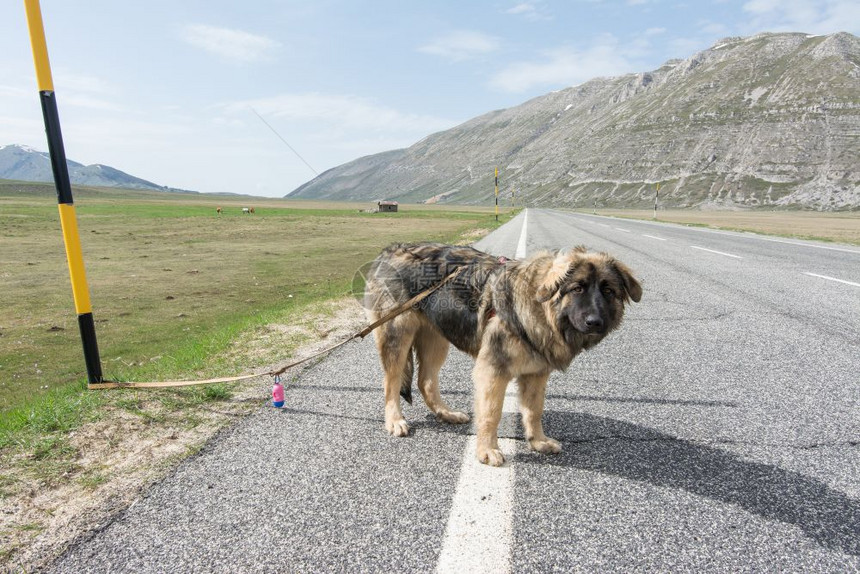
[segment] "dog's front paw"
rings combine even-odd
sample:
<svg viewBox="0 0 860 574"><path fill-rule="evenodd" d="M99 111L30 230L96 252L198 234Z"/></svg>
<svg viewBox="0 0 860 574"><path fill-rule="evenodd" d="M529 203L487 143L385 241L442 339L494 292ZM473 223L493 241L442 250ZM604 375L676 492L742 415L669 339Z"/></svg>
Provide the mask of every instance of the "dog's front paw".
<svg viewBox="0 0 860 574"><path fill-rule="evenodd" d="M503 465L505 460L502 451L497 448L495 449L479 449L477 452L477 459L482 463L492 466L498 467Z"/></svg>
<svg viewBox="0 0 860 574"><path fill-rule="evenodd" d="M408 435L409 431L409 427L404 418L394 420L386 421L386 429L389 434L393 436L399 437L403 437Z"/></svg>
<svg viewBox="0 0 860 574"><path fill-rule="evenodd" d="M545 437L540 440L533 439L528 442L532 450L545 454L556 454L562 451L561 443L549 437Z"/></svg>
<svg viewBox="0 0 860 574"><path fill-rule="evenodd" d="M437 418L442 421L451 424L464 424L469 422L470 418L468 414L457 411L443 410L436 414Z"/></svg>

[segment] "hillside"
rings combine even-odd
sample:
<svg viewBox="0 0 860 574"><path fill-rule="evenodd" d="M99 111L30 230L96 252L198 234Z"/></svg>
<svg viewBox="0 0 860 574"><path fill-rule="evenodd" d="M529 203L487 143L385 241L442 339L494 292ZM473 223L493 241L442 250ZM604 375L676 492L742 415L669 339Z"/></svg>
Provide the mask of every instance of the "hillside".
<svg viewBox="0 0 860 574"><path fill-rule="evenodd" d="M13 145L0 146L0 179L39 182L53 182L53 177L49 153L35 150L27 146ZM97 164L87 166L67 159L71 183L78 185L164 191L185 191L164 187L143 179L131 175L109 166Z"/></svg>
<svg viewBox="0 0 860 574"><path fill-rule="evenodd" d="M438 201L485 204L493 199L493 168L498 165L505 202L514 188L519 203L548 206L646 207L653 204L655 184L660 183L661 206L719 208L773 206L825 209L860 209L860 40L847 32L826 36L789 33L725 39L685 60L673 60L650 72L594 80L527 101L519 106L482 115L452 129L429 136L409 148L365 157L332 169L293 191L288 197L363 200L383 198L409 202Z"/></svg>

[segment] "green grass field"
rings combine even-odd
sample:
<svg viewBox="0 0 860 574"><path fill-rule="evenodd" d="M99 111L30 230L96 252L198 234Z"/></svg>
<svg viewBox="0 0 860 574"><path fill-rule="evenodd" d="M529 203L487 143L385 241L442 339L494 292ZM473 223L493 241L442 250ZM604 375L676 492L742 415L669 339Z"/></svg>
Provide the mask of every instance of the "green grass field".
<svg viewBox="0 0 860 574"><path fill-rule="evenodd" d="M82 188L75 191L75 201L105 378L131 380L227 375L220 369L242 367L225 363L219 355L239 333L317 301L347 295L354 271L393 241L450 240L471 229L495 226L491 209L404 206L397 214L361 213L371 205L103 190ZM0 299L0 411L7 411L73 382L79 383L86 377L53 187L47 184L0 183L0 275L3 281ZM242 206L254 206L255 215L242 215Z"/></svg>

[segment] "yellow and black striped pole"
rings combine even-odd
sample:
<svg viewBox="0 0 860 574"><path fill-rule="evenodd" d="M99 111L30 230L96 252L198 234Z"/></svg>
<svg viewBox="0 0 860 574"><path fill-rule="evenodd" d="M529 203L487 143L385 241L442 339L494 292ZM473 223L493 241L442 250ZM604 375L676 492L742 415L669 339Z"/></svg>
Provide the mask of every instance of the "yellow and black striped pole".
<svg viewBox="0 0 860 574"><path fill-rule="evenodd" d="M103 379L91 306L68 170L60 126L39 0L24 0L36 72L37 81L46 131L53 174L58 197L59 212L74 299L82 341L89 383L99 383Z"/></svg>
<svg viewBox="0 0 860 574"><path fill-rule="evenodd" d="M495 219L497 223L498 221L499 210L498 203L498 197L499 193L498 184L498 166L495 169Z"/></svg>

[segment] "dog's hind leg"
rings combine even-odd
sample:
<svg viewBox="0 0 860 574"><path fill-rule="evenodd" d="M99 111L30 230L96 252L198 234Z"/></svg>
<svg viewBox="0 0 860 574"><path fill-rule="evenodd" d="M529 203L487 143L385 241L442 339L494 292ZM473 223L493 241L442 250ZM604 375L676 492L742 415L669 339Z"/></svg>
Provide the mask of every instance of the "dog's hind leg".
<svg viewBox="0 0 860 574"><path fill-rule="evenodd" d="M463 424L469 421L469 416L465 413L452 410L442 398L439 389L439 372L448 354L449 344L445 338L430 326L425 326L418 330L415 340L415 347L418 360L418 386L426 404L439 420L453 424Z"/></svg>
<svg viewBox="0 0 860 574"><path fill-rule="evenodd" d="M531 449L546 454L554 454L561 452L561 443L545 435L542 423L542 415L544 410L546 383L547 385L548 374L538 374L536 375L522 375L518 377L519 397L520 407L526 438Z"/></svg>
<svg viewBox="0 0 860 574"><path fill-rule="evenodd" d="M401 391L404 385L411 385L411 372L410 365L413 341L417 330L417 325L414 317L410 317L411 313L396 318L379 328L376 333L376 341L384 372L385 410L385 427L388 433L394 436L406 436L409 431L409 427L404 418L401 410L400 399ZM408 373L410 380L404 381Z"/></svg>

